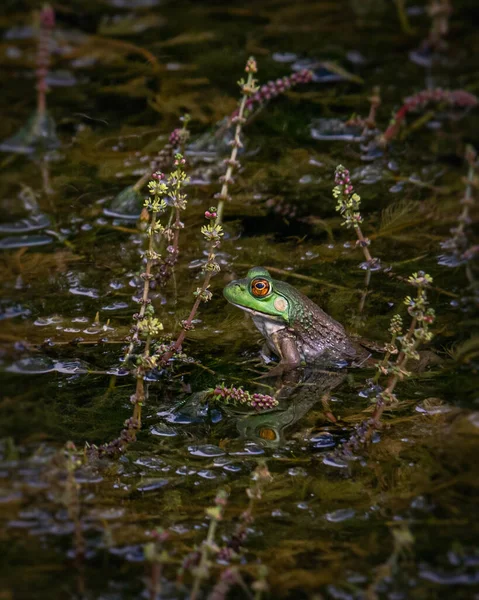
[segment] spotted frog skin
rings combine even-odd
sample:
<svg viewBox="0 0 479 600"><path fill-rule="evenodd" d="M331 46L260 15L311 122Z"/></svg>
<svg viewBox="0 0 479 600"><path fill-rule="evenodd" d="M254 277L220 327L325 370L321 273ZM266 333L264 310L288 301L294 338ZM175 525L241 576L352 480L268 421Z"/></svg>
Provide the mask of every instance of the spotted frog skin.
<svg viewBox="0 0 479 600"><path fill-rule="evenodd" d="M232 281L225 287L223 292L227 301L250 314L256 327L264 337L268 348L280 358L280 364L288 369L293 369L302 365L315 362L330 363L362 361L368 354L348 336L342 325L328 315L312 301L292 286L287 283L273 279L268 271L261 267L253 267L244 279Z"/></svg>

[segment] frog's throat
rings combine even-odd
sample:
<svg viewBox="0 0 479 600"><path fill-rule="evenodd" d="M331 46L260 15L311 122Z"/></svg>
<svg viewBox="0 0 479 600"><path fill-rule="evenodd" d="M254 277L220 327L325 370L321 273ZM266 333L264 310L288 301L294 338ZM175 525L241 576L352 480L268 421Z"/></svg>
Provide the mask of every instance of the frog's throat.
<svg viewBox="0 0 479 600"><path fill-rule="evenodd" d="M252 309L243 305L238 304L231 302L232 305L244 311L250 313L254 317L258 317L264 319L271 320L269 321L274 321L285 326L287 325L285 319L280 316L267 313Z"/></svg>

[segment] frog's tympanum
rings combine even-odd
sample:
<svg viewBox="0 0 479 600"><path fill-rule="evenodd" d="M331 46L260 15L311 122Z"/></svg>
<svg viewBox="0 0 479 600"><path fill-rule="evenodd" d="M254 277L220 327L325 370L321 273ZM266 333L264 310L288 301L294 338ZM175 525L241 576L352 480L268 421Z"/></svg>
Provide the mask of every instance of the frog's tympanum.
<svg viewBox="0 0 479 600"><path fill-rule="evenodd" d="M268 348L280 358L282 366L290 370L306 363L323 362L332 363L362 361L368 354L350 338L341 324L328 315L312 301L292 286L287 283L273 279L267 270L261 267L253 267L244 279L232 281L224 288L224 295L227 301L250 314L257 328L265 338Z"/></svg>

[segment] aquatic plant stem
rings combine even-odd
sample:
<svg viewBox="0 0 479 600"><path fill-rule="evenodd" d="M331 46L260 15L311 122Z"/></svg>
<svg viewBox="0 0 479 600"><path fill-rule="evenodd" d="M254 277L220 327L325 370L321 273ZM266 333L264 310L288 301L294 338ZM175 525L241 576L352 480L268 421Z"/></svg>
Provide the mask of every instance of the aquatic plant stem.
<svg viewBox="0 0 479 600"><path fill-rule="evenodd" d="M372 418L370 430L367 434L367 440L372 435L372 431L378 427L382 415L386 407L395 402L394 390L398 382L409 374L406 370L409 359L419 359L417 350L422 342L431 340L433 336L429 331L428 326L434 322L435 318L434 310L427 308L428 304L426 289L432 282L432 278L428 275L421 271L412 275L408 281L417 288L416 298L406 297L405 303L408 307L408 311L412 318L410 325L405 335L399 338L401 349L394 364L389 367L390 376L386 388L378 396L376 406ZM390 332L391 330L395 342L394 334L398 335L400 331L397 315L391 323Z"/></svg>
<svg viewBox="0 0 479 600"><path fill-rule="evenodd" d="M475 149L471 146L466 147L466 159L469 165L468 173L466 181L466 187L464 197L461 201L463 205L463 209L458 219L459 224L457 228L457 235L463 235L465 227L470 221L470 209L474 204L473 189L475 182L475 166L476 154Z"/></svg>
<svg viewBox="0 0 479 600"><path fill-rule="evenodd" d="M152 273L154 249L154 236L153 234L149 236L148 248L145 272L143 276L144 281L140 309L136 319L139 321L143 319L145 315L146 308L149 303L150 280L152 279ZM135 345L139 343L139 331L137 327L133 334L126 354L125 361L132 353ZM153 233L155 227L157 214L156 212L152 212L150 224L149 227Z"/></svg>
<svg viewBox="0 0 479 600"><path fill-rule="evenodd" d="M211 297L209 286L213 275L219 271L220 267L216 260L215 250L219 245L223 234L222 227L222 220L224 208L224 202L229 199L229 184L233 182L232 175L235 168L239 167L237 156L238 150L242 147L241 136L242 126L245 122L244 113L247 98L256 92L254 75L257 71L257 66L254 57L249 57L244 71L248 74L246 82L241 79L239 83L241 89L242 97L240 103L238 115L233 119L236 123L235 136L231 143L232 147L230 158L225 161L227 167L225 175L221 178L222 184L221 191L214 197L219 200L217 207L211 207L209 211L205 211L205 217L210 220L214 219L214 223L202 228L202 232L208 243L208 253L207 260L203 268L205 274L201 287L196 290L195 294L196 298L188 317L182 323L182 329L176 340L162 356L161 360L164 365L179 351L189 330L193 329L193 321L202 301L208 301Z"/></svg>
<svg viewBox="0 0 479 600"><path fill-rule="evenodd" d="M236 159L239 149L243 147L241 140L241 135L242 127L245 122L244 114L248 98L255 92L255 84L254 75L257 71L256 64L253 59L250 58L247 65L248 73L246 84L242 85L242 96L239 107L238 114L232 118L232 122L236 124L234 139L231 144L232 150L230 157L226 162L228 166L226 173L223 179L223 184L220 192L217 197L219 200L217 210L216 224L222 224L224 205L225 200L229 199L228 190L229 183L233 182L232 177L234 169L239 166Z"/></svg>
<svg viewBox="0 0 479 600"><path fill-rule="evenodd" d="M402 124L409 112L419 109L423 109L431 103L443 103L448 106L462 108L471 108L476 107L479 101L476 96L464 90L443 90L439 89L424 90L406 99L404 103L394 116L385 132L379 136L378 141L380 145L385 146L397 135Z"/></svg>
<svg viewBox="0 0 479 600"><path fill-rule="evenodd" d="M190 600L196 600L201 586L201 582L203 578L201 575L206 569L207 564L208 560L209 550L214 540L217 527L218 521L213 518L210 522L207 537L202 546L200 561L198 567L197 566L198 573L195 578L190 598Z"/></svg>
<svg viewBox="0 0 479 600"><path fill-rule="evenodd" d="M207 579L208 573L209 553L213 550L216 531L218 524L222 519L225 506L226 506L228 495L224 490L219 490L215 498L215 506L208 508L206 512L210 519L207 537L202 544L199 563L194 572L194 580L190 600L197 600L201 585L202 580Z"/></svg>
<svg viewBox="0 0 479 600"><path fill-rule="evenodd" d="M49 70L51 54L50 46L51 44L51 36L55 23L55 14L53 8L49 5L45 3L40 12L40 29L36 62L37 66L36 72L37 80L37 108L38 116L43 117L46 113L46 94L48 90L46 79Z"/></svg>

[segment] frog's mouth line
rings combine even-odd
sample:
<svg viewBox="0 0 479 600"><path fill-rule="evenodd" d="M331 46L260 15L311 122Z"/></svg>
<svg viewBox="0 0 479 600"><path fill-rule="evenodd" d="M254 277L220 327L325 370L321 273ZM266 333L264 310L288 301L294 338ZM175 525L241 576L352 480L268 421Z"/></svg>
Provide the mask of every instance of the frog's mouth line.
<svg viewBox="0 0 479 600"><path fill-rule="evenodd" d="M251 314L251 315L260 317L265 318L269 320L275 321L280 323L284 323L284 319L280 317L275 315L271 315L267 313L256 310L231 302L232 305L238 308Z"/></svg>

